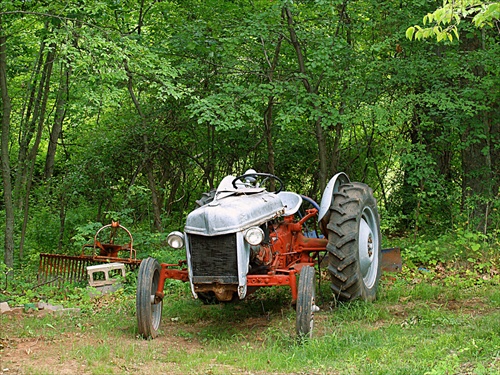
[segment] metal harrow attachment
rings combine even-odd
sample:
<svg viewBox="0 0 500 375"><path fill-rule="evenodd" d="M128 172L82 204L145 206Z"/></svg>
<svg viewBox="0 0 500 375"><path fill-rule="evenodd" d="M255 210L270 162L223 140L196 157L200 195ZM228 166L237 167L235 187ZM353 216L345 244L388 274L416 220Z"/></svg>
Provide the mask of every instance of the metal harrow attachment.
<svg viewBox="0 0 500 375"><path fill-rule="evenodd" d="M81 254L75 256L59 254L53 254L41 253L38 274L38 281L39 285L48 284L61 286L65 282L75 283L87 280L87 266L90 266L103 263L115 262L124 263L130 269L136 269L142 261L136 258L136 251L133 247L133 237L129 230L118 223L113 221L113 222L100 228L95 234L93 244L87 244L83 246ZM126 245L115 244L115 240L117 236L118 229L121 229L127 233L130 240ZM105 228L111 228L110 233L109 241L103 243L99 239L99 235ZM128 257L123 257L119 256L121 252L127 252ZM84 250L92 248L92 254L86 254Z"/></svg>

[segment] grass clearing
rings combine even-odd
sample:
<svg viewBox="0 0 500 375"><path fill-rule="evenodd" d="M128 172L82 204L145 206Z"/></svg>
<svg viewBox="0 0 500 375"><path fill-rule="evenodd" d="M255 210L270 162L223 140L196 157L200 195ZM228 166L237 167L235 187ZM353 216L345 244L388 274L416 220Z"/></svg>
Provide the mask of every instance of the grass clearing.
<svg viewBox="0 0 500 375"><path fill-rule="evenodd" d="M322 282L318 299L322 300L322 310L315 315L315 337L299 342L295 336L295 316L286 288L262 289L247 300L234 304L205 306L191 298L187 284L171 284L164 306L161 335L156 340L144 340L137 337L134 294L123 291L86 301L80 314L59 316L25 313L0 315L1 374L150 374L157 373L180 374L368 374L500 374L500 281L498 275L488 279L443 275L433 270L405 269L401 274L384 276L378 300L373 303L356 302L348 304L335 304L328 300L328 282Z"/></svg>

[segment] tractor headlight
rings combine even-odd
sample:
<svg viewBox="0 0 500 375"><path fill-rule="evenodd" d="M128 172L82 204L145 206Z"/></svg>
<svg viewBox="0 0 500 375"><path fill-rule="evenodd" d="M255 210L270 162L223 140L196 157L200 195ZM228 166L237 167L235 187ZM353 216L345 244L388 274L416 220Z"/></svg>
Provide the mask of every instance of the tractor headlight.
<svg viewBox="0 0 500 375"><path fill-rule="evenodd" d="M184 234L178 231L175 231L170 233L167 237L167 241L169 245L170 246L175 249L179 249L183 247L184 245Z"/></svg>
<svg viewBox="0 0 500 375"><path fill-rule="evenodd" d="M245 232L244 237L245 239L250 245L255 246L261 244L264 239L264 232L261 228L257 227L251 227Z"/></svg>

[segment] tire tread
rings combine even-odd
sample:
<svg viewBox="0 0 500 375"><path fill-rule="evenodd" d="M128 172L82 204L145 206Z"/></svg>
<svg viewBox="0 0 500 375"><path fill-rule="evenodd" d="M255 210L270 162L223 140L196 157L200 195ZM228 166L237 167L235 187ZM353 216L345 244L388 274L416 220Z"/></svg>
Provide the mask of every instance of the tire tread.
<svg viewBox="0 0 500 375"><path fill-rule="evenodd" d="M377 216L377 231L379 231L378 212L372 190L368 185L357 182L340 185L339 192L334 193L334 198L330 210L330 218L326 227L328 232L328 243L327 247L329 263L328 270L331 277L331 289L337 299L344 301L349 301L359 298L374 300L380 274L379 268L376 281L373 290L367 290L358 266L358 232L360 218L362 210L368 205Z"/></svg>

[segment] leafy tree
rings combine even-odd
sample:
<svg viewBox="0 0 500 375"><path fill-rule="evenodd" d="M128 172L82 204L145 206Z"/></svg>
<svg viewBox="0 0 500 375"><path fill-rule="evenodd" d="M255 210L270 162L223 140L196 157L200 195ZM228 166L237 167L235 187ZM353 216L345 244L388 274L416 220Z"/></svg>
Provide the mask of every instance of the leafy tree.
<svg viewBox="0 0 500 375"><path fill-rule="evenodd" d="M242 173L250 167L280 175L285 181L287 189L299 191L319 200L327 180L338 171L346 171L353 180L365 181L375 189L388 228L394 231L450 230L460 220L484 231L492 227L499 188L498 69L498 33L486 24L480 31L462 21L457 27L466 31L458 42L435 44L428 40L410 41L405 36L408 24L418 23L418 17L431 11L427 2L321 0L317 1L153 1L70 1L63 4L10 0L0 3L1 28L0 73L2 93L2 206L6 213L4 258L10 265L15 257L44 250L51 244L66 252L76 229L119 218L143 230L159 232L182 225L184 215L204 191L213 189L224 175ZM496 26L495 6L472 13L480 4L470 2L466 16L483 14ZM50 222L44 239L37 222ZM14 241L21 246L14 254Z"/></svg>
<svg viewBox="0 0 500 375"><path fill-rule="evenodd" d="M14 207L12 197L12 190L11 173L9 149L10 137L11 105L11 101L8 90L7 67L7 60L6 49L7 39L6 32L3 27L3 17L0 13L0 86L2 102L2 116L1 139L1 159L3 187L3 198L5 209L5 225L4 248L4 262L7 267L13 268L14 242Z"/></svg>
<svg viewBox="0 0 500 375"><path fill-rule="evenodd" d="M423 27L416 25L407 29L406 34L407 38L411 40L414 38L418 40L431 37L435 37L438 42L446 40L453 41L453 37L459 40L459 31L458 27L463 19L471 18L475 27L482 28L486 26L495 28L500 32L499 22L500 20L500 2L487 2L479 0L462 0L458 1L450 0L444 0L443 5L434 11L426 14L423 18L423 26L432 25L428 27Z"/></svg>

